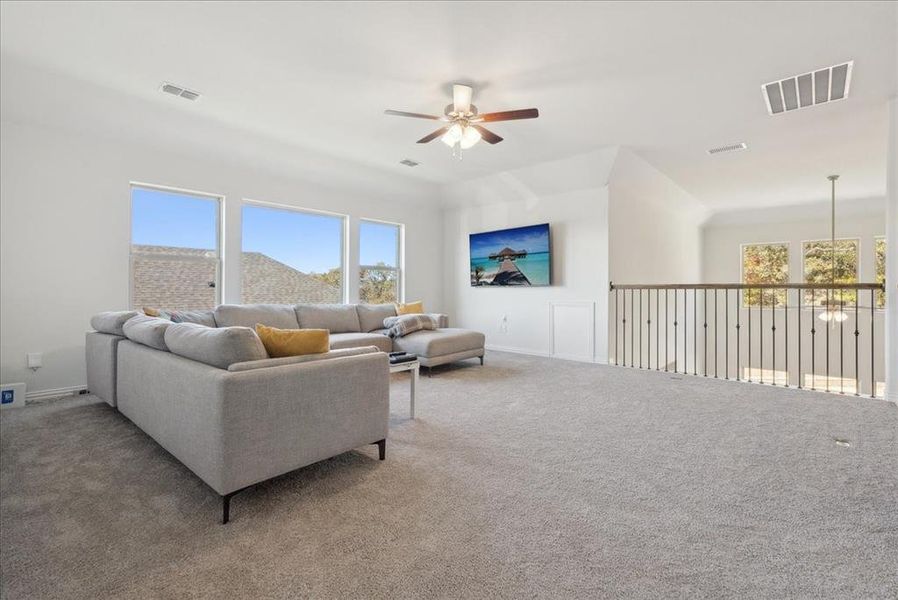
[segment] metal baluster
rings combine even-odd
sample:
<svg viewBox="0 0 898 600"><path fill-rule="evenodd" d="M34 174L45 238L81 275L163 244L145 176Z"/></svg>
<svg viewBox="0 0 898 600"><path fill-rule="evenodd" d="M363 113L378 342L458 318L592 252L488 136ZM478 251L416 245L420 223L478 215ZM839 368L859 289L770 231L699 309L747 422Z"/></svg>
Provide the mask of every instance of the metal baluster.
<svg viewBox="0 0 898 600"><path fill-rule="evenodd" d="M697 293L698 289L693 289L693 309L694 317L693 321L694 325L693 330L693 374L697 376Z"/></svg>
<svg viewBox="0 0 898 600"><path fill-rule="evenodd" d="M626 318L627 314L626 309L626 296L627 292L625 288L623 291L623 303L622 301L623 309L622 331L623 359L623 366L626 366L626 324L627 320Z"/></svg>
<svg viewBox="0 0 898 600"><path fill-rule="evenodd" d="M763 297L764 289L760 289L759 292L759 355L759 383L764 384L763 373Z"/></svg>
<svg viewBox="0 0 898 600"><path fill-rule="evenodd" d="M647 319L647 362L647 369L651 369L651 299L651 288L647 292L647 305L646 309L648 318Z"/></svg>
<svg viewBox="0 0 898 600"><path fill-rule="evenodd" d="M677 339L678 331L678 291L675 287L674 292L674 319L673 323L674 327L674 372L678 374L678 337Z"/></svg>
<svg viewBox="0 0 898 600"><path fill-rule="evenodd" d="M789 355L789 351L788 334L789 330L788 325L788 301L789 289L784 289L784 317L785 339L785 386L789 388L790 384L789 376L790 378L788 361Z"/></svg>
<svg viewBox="0 0 898 600"><path fill-rule="evenodd" d="M752 383L752 363L751 342L752 326L751 328L752 314L751 308L752 304L752 297L749 288L748 293L749 298L747 311L748 315L748 381Z"/></svg>
<svg viewBox="0 0 898 600"><path fill-rule="evenodd" d="M636 325L633 324L633 321L636 317L636 312L633 308L633 304L636 299L636 290L630 290L630 366L632 367L637 366L633 359L633 353L636 347L635 339L636 333Z"/></svg>
<svg viewBox="0 0 898 600"><path fill-rule="evenodd" d="M724 303L725 307L725 379L729 380L728 373L729 364L728 355L728 348L729 316L728 301L729 293L729 288L725 288L725 299Z"/></svg>
<svg viewBox="0 0 898 600"><path fill-rule="evenodd" d="M619 312L619 290L615 288L615 328L614 343L615 365L618 366L619 364L619 342L618 338L619 322L620 317Z"/></svg>
<svg viewBox="0 0 898 600"><path fill-rule="evenodd" d="M815 391L816 379L815 356L816 321L815 309L817 294L813 289L811 295L812 300L811 307L811 338L812 342L811 353L811 361L812 367L811 371L812 379L811 391Z"/></svg>
<svg viewBox="0 0 898 600"><path fill-rule="evenodd" d="M707 329L708 325L707 320L707 288L704 291L704 309L703 322L704 340L703 349L704 355L703 359L704 371L704 377L707 377L708 372L707 369Z"/></svg>
<svg viewBox="0 0 898 600"><path fill-rule="evenodd" d="M667 373L667 366L670 362L667 356L667 325L670 321L667 311L667 300L670 296L666 288L664 291L664 372Z"/></svg>
<svg viewBox="0 0 898 600"><path fill-rule="evenodd" d="M715 345L714 354L715 362L714 373L714 377L718 379L718 346L719 348L718 339L718 293L717 289L714 289L714 306L715 310L714 321L714 337L713 337Z"/></svg>
<svg viewBox="0 0 898 600"><path fill-rule="evenodd" d="M684 307L684 318L683 323L684 327L683 332L684 350L683 354L684 358L684 374L688 374L688 360L687 345L688 337L688 289L684 289L684 299L683 303Z"/></svg>
<svg viewBox="0 0 898 600"><path fill-rule="evenodd" d="M875 329L874 325L875 315L875 289L870 289L870 310L871 340L871 398L876 398L875 365L875 354L874 337ZM858 299L860 295L860 290L857 293Z"/></svg>
<svg viewBox="0 0 898 600"><path fill-rule="evenodd" d="M839 342L840 340L839 349L840 371L840 394L844 394L844 337L843 333L844 329L844 319L839 322L840 331L839 332ZM844 295L845 291L844 289L840 289L840 315L844 316ZM859 292L856 292L856 303L859 299Z"/></svg>
<svg viewBox="0 0 898 600"><path fill-rule="evenodd" d="M771 307L771 314L772 348L772 385L776 386L776 363L775 359L776 355L775 332L776 331L775 320L776 292L775 288L772 290Z"/></svg>
<svg viewBox="0 0 898 600"><path fill-rule="evenodd" d="M642 369L642 288L639 288L639 368Z"/></svg>
<svg viewBox="0 0 898 600"><path fill-rule="evenodd" d="M859 294L858 292L855 304L855 327L854 331L855 343L855 369L856 381L855 396L860 396L860 384L859 361L859 348L858 344L859 332L859 314L858 310L859 300Z"/></svg>
<svg viewBox="0 0 898 600"><path fill-rule="evenodd" d="M741 374L740 353L741 355L740 339L741 323L740 325L742 297L745 293L738 289L736 291L736 338L737 342L736 353L736 377L737 381L741 381Z"/></svg>
<svg viewBox="0 0 898 600"><path fill-rule="evenodd" d="M829 323L831 322L827 322L826 331L826 363L825 367L826 379L826 392L830 391L830 328ZM826 304L831 318L835 316L832 311L832 306L830 294L831 289L826 289Z"/></svg>
<svg viewBox="0 0 898 600"><path fill-rule="evenodd" d="M660 290L656 290L656 370L660 370L660 305L660 301L659 294Z"/></svg>
<svg viewBox="0 0 898 600"><path fill-rule="evenodd" d="M798 325L798 379L798 389L802 389L803 385L801 353L802 343L801 329L802 315L802 303L803 289L798 289L798 311L797 315Z"/></svg>

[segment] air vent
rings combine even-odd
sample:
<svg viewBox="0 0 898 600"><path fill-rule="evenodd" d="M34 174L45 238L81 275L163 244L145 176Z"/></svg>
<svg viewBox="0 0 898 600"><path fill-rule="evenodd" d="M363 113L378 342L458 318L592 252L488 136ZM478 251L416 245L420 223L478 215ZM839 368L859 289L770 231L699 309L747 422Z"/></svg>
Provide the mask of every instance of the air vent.
<svg viewBox="0 0 898 600"><path fill-rule="evenodd" d="M410 167L414 167L419 165L420 163L410 159L404 159L400 161L400 164Z"/></svg>
<svg viewBox="0 0 898 600"><path fill-rule="evenodd" d="M194 101L198 99L201 95L199 92L191 90L164 81L160 88L160 91L189 100Z"/></svg>
<svg viewBox="0 0 898 600"><path fill-rule="evenodd" d="M710 149L706 151L710 155L735 151L747 149L747 144L743 142L735 144L727 145Z"/></svg>
<svg viewBox="0 0 898 600"><path fill-rule="evenodd" d="M848 98L853 61L845 63L794 76L778 81L767 83L761 87L769 114L774 115Z"/></svg>

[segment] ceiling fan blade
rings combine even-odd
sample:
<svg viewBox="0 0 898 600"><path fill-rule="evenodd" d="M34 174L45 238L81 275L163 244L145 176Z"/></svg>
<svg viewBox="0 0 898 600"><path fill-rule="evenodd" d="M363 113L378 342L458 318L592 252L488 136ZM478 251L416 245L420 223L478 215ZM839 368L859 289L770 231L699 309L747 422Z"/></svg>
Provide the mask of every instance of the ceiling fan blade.
<svg viewBox="0 0 898 600"><path fill-rule="evenodd" d="M534 108L524 109L498 112L481 114L475 120L479 122L490 122L516 120L537 118L539 115L538 109Z"/></svg>
<svg viewBox="0 0 898 600"><path fill-rule="evenodd" d="M454 111L459 114L463 114L469 112L473 93L472 87L466 85L454 84L453 87L453 99Z"/></svg>
<svg viewBox="0 0 898 600"><path fill-rule="evenodd" d="M495 144L500 142L504 139L496 134L479 125L472 125L472 127L480 133L482 139L490 144Z"/></svg>
<svg viewBox="0 0 898 600"><path fill-rule="evenodd" d="M424 137L416 142L420 144L428 143L433 140L438 138L445 134L448 130L450 126L446 126L439 129Z"/></svg>
<svg viewBox="0 0 898 600"><path fill-rule="evenodd" d="M432 120L445 120L444 117L437 116L403 111L389 110L389 109L384 111L385 114L395 116L399 116L416 118Z"/></svg>

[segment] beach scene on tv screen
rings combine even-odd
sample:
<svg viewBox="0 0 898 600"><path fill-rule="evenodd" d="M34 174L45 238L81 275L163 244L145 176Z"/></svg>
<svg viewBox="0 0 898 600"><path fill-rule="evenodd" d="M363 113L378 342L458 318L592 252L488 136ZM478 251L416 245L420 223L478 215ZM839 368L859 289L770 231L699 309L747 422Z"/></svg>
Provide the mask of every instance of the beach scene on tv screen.
<svg viewBox="0 0 898 600"><path fill-rule="evenodd" d="M548 224L530 226L475 234L470 234L470 271L471 285L476 287L493 286L550 286L550 262L549 229Z"/></svg>

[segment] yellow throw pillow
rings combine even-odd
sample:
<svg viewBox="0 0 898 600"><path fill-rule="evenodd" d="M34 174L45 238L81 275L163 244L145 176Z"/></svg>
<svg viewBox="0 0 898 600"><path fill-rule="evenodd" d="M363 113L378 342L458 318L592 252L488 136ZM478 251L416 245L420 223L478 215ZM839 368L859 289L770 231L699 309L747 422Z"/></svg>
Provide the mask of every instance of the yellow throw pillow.
<svg viewBox="0 0 898 600"><path fill-rule="evenodd" d="M143 307L143 311L146 316L155 317L160 317L162 312L158 309L147 307Z"/></svg>
<svg viewBox="0 0 898 600"><path fill-rule="evenodd" d="M424 314L423 300L414 302L402 304L397 303L395 306L397 315L418 314Z"/></svg>
<svg viewBox="0 0 898 600"><path fill-rule="evenodd" d="M257 324L255 329L265 348L270 358L274 358L325 353L329 351L329 331L325 329L280 329Z"/></svg>

